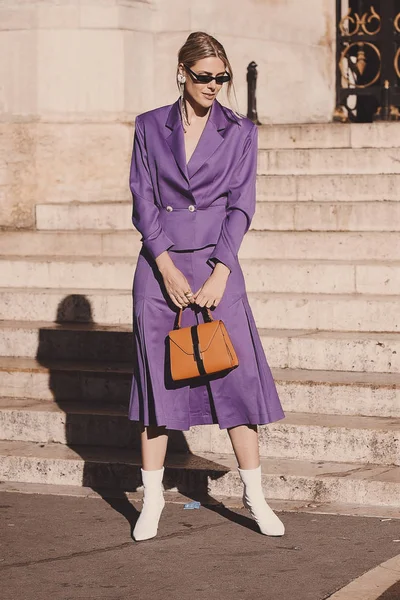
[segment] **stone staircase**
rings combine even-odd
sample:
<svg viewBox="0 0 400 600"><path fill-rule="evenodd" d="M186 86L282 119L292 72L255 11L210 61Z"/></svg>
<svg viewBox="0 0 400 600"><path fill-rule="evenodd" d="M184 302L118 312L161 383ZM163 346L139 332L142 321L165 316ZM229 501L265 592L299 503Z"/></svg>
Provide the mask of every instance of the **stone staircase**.
<svg viewBox="0 0 400 600"><path fill-rule="evenodd" d="M259 430L266 497L282 500L399 508L400 499L400 125L392 124L273 126L260 128L260 140L257 213L240 253L252 306L267 356L273 369L287 418ZM136 490L140 461L137 428L125 418L131 378L131 288L134 265L140 246L139 235L131 229L131 201L105 203L67 202L36 206L36 231L4 231L0 233L0 331L0 479L4 481ZM166 487L239 497L241 490L227 434L213 425L171 434Z"/></svg>

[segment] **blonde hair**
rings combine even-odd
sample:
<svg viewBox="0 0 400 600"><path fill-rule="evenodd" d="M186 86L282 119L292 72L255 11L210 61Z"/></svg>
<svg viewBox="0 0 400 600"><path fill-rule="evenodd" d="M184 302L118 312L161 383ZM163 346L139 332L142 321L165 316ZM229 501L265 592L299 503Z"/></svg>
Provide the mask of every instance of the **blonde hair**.
<svg viewBox="0 0 400 600"><path fill-rule="evenodd" d="M194 32L190 34L178 53L178 62L176 74L177 78L177 84L182 94L182 84L178 82L179 65L181 63L191 68L197 62L202 59L210 57L217 57L223 62L226 72L230 74L231 79L227 84L227 98L232 108L232 92L237 106L237 101L233 81L233 73L232 68L224 48L221 43L212 36L204 32ZM187 121L186 110L184 106L184 102L181 102L182 117ZM233 109L236 115L240 116L237 110Z"/></svg>

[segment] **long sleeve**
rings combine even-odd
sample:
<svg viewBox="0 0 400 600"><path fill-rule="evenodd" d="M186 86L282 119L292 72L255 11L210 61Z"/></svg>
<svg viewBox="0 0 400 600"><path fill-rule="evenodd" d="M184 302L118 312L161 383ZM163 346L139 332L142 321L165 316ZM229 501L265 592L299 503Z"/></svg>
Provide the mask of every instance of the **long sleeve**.
<svg viewBox="0 0 400 600"><path fill-rule="evenodd" d="M132 221L134 226L142 235L142 239L143 245L149 252L154 259L174 244L163 231L159 221L159 210L154 201L154 192L151 180L147 155L143 130L139 118L136 118L134 139L129 181L133 199Z"/></svg>
<svg viewBox="0 0 400 600"><path fill-rule="evenodd" d="M230 186L227 201L227 213L222 226L221 233L209 262L222 262L232 271L237 259L238 252L244 236L248 230L255 212L256 202L257 145L258 139L258 130L254 125L245 142L243 153L234 170L234 174Z"/></svg>

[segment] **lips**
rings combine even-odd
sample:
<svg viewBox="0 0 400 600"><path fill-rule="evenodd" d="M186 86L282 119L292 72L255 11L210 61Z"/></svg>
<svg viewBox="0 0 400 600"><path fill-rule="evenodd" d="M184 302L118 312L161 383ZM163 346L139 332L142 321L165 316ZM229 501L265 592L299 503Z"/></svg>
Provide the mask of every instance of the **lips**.
<svg viewBox="0 0 400 600"><path fill-rule="evenodd" d="M213 99L215 96L215 94L204 94L206 93L202 94L208 99Z"/></svg>

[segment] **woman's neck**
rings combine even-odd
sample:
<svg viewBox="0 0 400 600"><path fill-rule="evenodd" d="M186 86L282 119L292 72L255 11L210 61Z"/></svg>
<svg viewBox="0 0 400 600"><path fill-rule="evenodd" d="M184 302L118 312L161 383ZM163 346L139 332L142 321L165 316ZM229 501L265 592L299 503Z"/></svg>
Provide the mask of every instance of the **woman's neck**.
<svg viewBox="0 0 400 600"><path fill-rule="evenodd" d="M211 107L207 108L203 107L197 103L191 98L185 96L184 99L186 106L187 115L189 123L194 119L207 119Z"/></svg>

